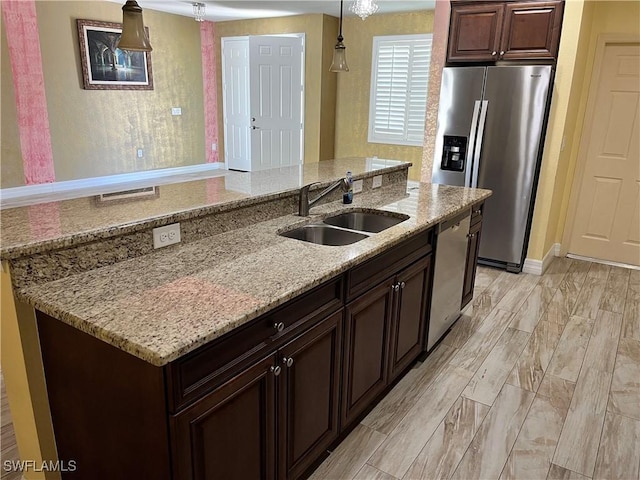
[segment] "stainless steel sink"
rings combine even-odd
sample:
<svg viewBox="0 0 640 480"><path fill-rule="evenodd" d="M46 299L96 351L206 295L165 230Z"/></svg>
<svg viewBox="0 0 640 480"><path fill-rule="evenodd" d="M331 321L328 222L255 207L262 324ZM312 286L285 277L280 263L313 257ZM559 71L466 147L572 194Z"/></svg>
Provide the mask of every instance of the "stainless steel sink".
<svg viewBox="0 0 640 480"><path fill-rule="evenodd" d="M362 212L347 212L332 217L326 218L323 223L344 228L372 233L377 233L400 223L408 219L408 215L394 216L382 213Z"/></svg>
<svg viewBox="0 0 640 480"><path fill-rule="evenodd" d="M368 237L362 233L345 230L322 224L311 224L286 232L279 234L281 235L290 238L323 245L336 246L342 246L351 244Z"/></svg>

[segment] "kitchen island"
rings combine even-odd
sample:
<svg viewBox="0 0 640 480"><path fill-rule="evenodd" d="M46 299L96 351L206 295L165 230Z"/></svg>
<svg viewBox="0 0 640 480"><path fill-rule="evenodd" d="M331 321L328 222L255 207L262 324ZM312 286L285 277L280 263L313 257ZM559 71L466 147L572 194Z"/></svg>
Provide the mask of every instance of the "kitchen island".
<svg viewBox="0 0 640 480"><path fill-rule="evenodd" d="M365 182L365 193L356 195L351 206L334 201L312 208L310 219L294 215L297 187L310 181L305 171L289 189L230 199L218 190L222 202L145 218L133 216L116 226L104 220L100 227L30 242L3 244L3 260L10 263L16 299L36 309L53 422L60 459L77 459L78 469L69 478L149 478L208 478L212 475L276 478L298 478L306 473L423 351L430 290L431 254L434 247L433 226L482 202L489 191L425 184L406 191L406 162L388 163L382 168L367 167L366 160L323 162L334 171L317 179L325 185L337 179L346 165ZM278 233L345 211L373 211L407 215L406 221L351 245L332 247L281 237ZM182 221L184 243L154 251L148 247L152 227ZM383 174L383 187L372 191L370 184L374 175ZM364 354L354 341L370 341ZM412 341L403 343L405 321Z"/></svg>

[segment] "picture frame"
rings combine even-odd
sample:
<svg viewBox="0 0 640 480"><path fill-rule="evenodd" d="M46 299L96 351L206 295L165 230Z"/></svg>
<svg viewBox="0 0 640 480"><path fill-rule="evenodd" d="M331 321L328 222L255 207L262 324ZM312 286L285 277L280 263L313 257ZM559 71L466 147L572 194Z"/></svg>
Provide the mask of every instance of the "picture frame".
<svg viewBox="0 0 640 480"><path fill-rule="evenodd" d="M82 19L77 19L78 34L84 90L153 90L153 79L150 52L127 51L121 50L116 47L122 31L122 24Z"/></svg>

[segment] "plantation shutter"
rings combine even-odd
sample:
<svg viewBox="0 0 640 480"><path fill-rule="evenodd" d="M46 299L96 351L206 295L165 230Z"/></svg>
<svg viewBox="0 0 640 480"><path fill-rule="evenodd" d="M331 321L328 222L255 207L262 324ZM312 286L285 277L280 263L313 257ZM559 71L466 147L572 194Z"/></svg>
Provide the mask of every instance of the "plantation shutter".
<svg viewBox="0 0 640 480"><path fill-rule="evenodd" d="M409 145L422 145L424 132L427 93L432 39L432 35L374 36L369 127L369 142L378 143L393 143Z"/></svg>

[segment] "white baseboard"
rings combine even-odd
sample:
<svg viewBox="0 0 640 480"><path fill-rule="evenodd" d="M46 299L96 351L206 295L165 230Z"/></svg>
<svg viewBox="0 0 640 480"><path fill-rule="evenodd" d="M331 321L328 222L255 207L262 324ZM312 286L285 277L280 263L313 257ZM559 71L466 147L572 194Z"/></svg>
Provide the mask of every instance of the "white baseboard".
<svg viewBox="0 0 640 480"><path fill-rule="evenodd" d="M560 256L560 244L555 242L549 250L545 255L542 260L528 259L530 258L525 259L522 271L526 273L537 275L542 275L546 270L550 264L554 257Z"/></svg>
<svg viewBox="0 0 640 480"><path fill-rule="evenodd" d="M174 181L177 179L187 181L191 179L204 178L208 176L214 176L214 171L223 169L223 163L208 163L195 165L137 172L41 184L10 188L0 189L0 208L8 208L28 205L45 201L56 201L100 193L110 193L123 188L138 188L146 186L153 186Z"/></svg>

